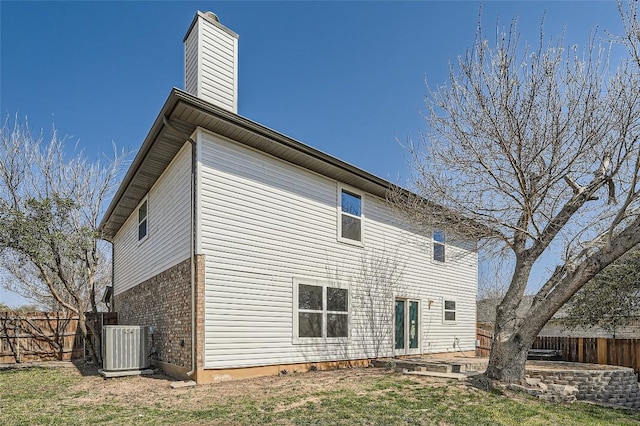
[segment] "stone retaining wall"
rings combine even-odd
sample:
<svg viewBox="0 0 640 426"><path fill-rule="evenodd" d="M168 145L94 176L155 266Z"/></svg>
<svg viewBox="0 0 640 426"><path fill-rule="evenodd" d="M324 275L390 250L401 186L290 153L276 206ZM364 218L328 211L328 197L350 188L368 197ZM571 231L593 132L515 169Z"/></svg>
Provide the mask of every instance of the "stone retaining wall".
<svg viewBox="0 0 640 426"><path fill-rule="evenodd" d="M633 369L624 367L592 364L579 364L563 362L539 362L533 363L529 362L526 369L527 377L538 379L547 384L567 385L576 387L578 391L576 396L578 400L587 400L624 406L631 408L640 408L640 388Z"/></svg>

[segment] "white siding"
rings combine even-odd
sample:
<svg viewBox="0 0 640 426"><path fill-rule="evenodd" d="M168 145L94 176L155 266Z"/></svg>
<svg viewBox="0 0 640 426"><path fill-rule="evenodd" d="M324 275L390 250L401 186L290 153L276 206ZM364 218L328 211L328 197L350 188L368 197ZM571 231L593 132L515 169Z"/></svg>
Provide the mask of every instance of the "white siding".
<svg viewBox="0 0 640 426"><path fill-rule="evenodd" d="M419 299L421 303L421 352L442 352L458 350L473 350L475 346L475 311L477 260L475 253L452 245L447 246L448 263L432 262L430 231L428 237L414 234L394 221L392 212L383 199L367 194L363 197L364 247L337 242L337 182L232 142L226 141L199 130L201 191L199 208L202 252L206 255L205 320L205 368L226 368L368 357L372 355L366 317L357 296L363 292L356 278L364 257L384 253L389 257L395 257L404 268L402 280L394 290L396 296ZM337 280L350 286L351 337L347 343L293 344L293 277ZM457 301L457 319L456 324L443 324L443 305L444 299ZM388 335L381 355L392 355L392 336ZM392 311L395 297L388 297L383 303Z"/></svg>
<svg viewBox="0 0 640 426"><path fill-rule="evenodd" d="M237 113L237 52L238 40L236 36L198 15L197 21L185 41L185 89L190 93L202 99L233 112Z"/></svg>
<svg viewBox="0 0 640 426"><path fill-rule="evenodd" d="M192 95L197 96L198 76L198 33L199 21L196 21L192 30L185 41L185 90Z"/></svg>
<svg viewBox="0 0 640 426"><path fill-rule="evenodd" d="M190 254L190 223L191 189L190 183L191 175L191 151L190 144L186 143L148 193L148 237L142 241L138 242L138 213L137 208L127 220L114 238L114 293L118 294L189 258Z"/></svg>

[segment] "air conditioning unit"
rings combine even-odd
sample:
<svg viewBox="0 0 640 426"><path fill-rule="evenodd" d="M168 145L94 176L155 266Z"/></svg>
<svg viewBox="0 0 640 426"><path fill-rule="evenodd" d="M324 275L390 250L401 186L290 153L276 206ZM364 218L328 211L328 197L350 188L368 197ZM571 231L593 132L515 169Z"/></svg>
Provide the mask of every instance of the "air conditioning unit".
<svg viewBox="0 0 640 426"><path fill-rule="evenodd" d="M149 368L148 346L149 328L144 326L113 325L103 326L102 342L103 354L103 370L106 372L114 372L132 370L140 370Z"/></svg>

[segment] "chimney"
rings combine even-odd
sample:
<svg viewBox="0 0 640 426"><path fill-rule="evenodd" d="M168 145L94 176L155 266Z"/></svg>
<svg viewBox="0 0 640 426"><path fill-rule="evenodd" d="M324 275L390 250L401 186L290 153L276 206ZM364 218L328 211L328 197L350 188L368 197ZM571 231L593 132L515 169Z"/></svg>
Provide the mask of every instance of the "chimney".
<svg viewBox="0 0 640 426"><path fill-rule="evenodd" d="M237 65L238 56L237 52L239 36L221 24L217 16L211 12L202 12L198 11L191 24L184 39L185 53L185 90L192 95L237 114L237 80L238 76Z"/></svg>

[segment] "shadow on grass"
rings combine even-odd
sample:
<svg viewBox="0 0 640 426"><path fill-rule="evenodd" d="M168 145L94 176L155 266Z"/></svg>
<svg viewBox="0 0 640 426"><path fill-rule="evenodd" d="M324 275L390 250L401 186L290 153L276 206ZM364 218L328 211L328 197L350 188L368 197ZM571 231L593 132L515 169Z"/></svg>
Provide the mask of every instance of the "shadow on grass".
<svg viewBox="0 0 640 426"><path fill-rule="evenodd" d="M153 374L136 374L130 375L124 374L121 376L116 376L108 378L101 375L99 371L101 368L91 361L84 359L72 360L72 364L83 377L90 377L92 376L104 378L104 380L115 379L121 379L127 377L143 377L149 379L153 379L167 381L179 381L181 380L165 375L161 369L151 366L148 370L153 370Z"/></svg>
<svg viewBox="0 0 640 426"><path fill-rule="evenodd" d="M25 363L6 363L0 364L0 372L10 370L18 370L34 368L59 369L74 369L84 377L103 377L99 372L100 367L94 363L83 358L67 361L37 361ZM174 381L178 380L163 374L162 370L155 368L151 368L155 373L143 375L143 377L152 379ZM132 375L128 377L140 377L137 375ZM120 378L125 376L113 377L116 378Z"/></svg>

